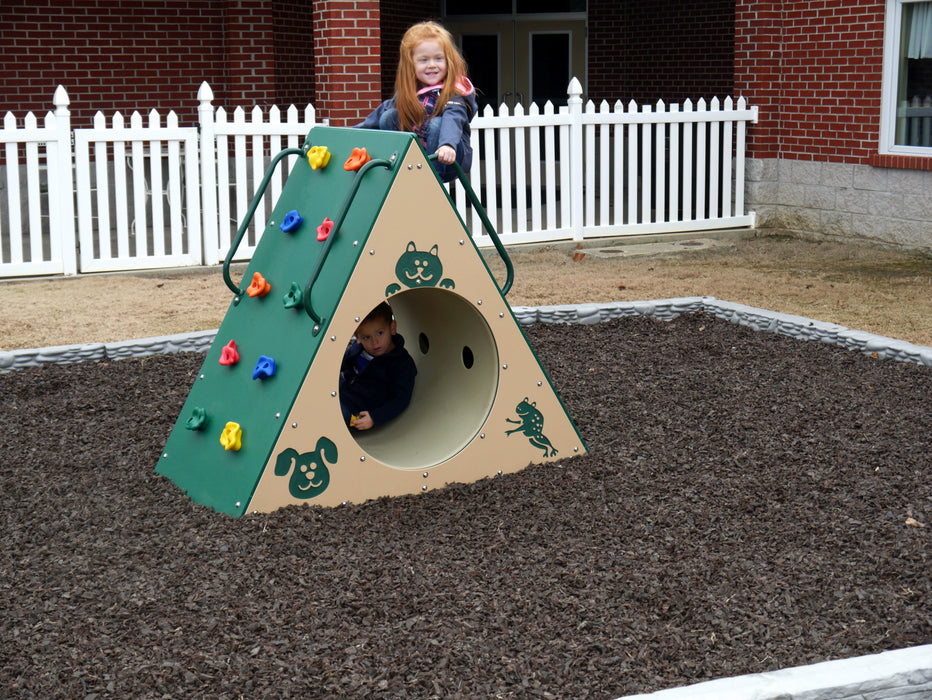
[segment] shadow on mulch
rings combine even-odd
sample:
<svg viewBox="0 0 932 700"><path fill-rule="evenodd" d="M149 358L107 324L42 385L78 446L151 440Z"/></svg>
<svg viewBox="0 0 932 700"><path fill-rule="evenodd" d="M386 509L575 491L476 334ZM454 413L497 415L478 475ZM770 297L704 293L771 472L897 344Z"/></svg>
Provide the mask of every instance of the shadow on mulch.
<svg viewBox="0 0 932 700"><path fill-rule="evenodd" d="M878 359L821 344L750 331L697 313L667 323L636 317L595 326L533 326L526 331L591 449L592 454L478 483L336 509L296 508L233 520L194 505L153 468L204 356L188 355L23 370L0 376L0 483L4 494L0 583L0 685L3 695L22 697L300 696L305 697L610 697L932 642L932 527L932 370Z"/></svg>

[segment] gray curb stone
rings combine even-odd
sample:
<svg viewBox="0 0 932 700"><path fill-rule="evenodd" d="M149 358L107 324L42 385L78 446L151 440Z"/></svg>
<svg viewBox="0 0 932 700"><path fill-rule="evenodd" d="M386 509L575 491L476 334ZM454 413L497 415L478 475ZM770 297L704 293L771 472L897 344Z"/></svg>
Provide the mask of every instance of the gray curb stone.
<svg viewBox="0 0 932 700"><path fill-rule="evenodd" d="M617 700L923 700L932 697L932 645L924 645L869 655L782 669L778 671L725 678L643 694L628 696Z"/></svg>
<svg viewBox="0 0 932 700"><path fill-rule="evenodd" d="M721 319L760 331L771 332L804 340L814 340L887 359L909 362L932 367L932 348L806 318L719 300L713 297L685 297L659 300L531 307L523 306L512 307L513 312L521 325L540 323L574 323L590 325L629 316L643 315L663 320L671 320L685 313L704 312ZM168 336L161 336L109 343L80 344L0 352L0 372L50 364L67 364L76 362L114 360L168 353L191 352L206 352L212 343L217 331L209 330Z"/></svg>

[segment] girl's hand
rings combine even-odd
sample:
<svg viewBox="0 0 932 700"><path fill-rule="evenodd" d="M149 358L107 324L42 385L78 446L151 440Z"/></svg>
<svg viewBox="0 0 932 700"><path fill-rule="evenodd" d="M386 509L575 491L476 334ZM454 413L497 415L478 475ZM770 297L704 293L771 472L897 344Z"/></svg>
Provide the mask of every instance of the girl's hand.
<svg viewBox="0 0 932 700"><path fill-rule="evenodd" d="M455 162L456 152L453 148L447 145L443 145L438 148L436 152L439 162L449 166Z"/></svg>

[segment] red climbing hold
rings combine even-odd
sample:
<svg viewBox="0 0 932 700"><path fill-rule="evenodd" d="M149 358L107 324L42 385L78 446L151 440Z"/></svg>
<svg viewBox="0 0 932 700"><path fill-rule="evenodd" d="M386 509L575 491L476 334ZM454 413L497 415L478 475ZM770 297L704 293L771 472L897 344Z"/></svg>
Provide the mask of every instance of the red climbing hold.
<svg viewBox="0 0 932 700"><path fill-rule="evenodd" d="M323 242L327 239L334 225L333 221L326 217L325 218L321 225L317 227L317 240Z"/></svg>
<svg viewBox="0 0 932 700"><path fill-rule="evenodd" d="M239 362L239 354L234 340L230 340L228 344L221 349L221 356L219 360L219 364L227 366L234 365Z"/></svg>

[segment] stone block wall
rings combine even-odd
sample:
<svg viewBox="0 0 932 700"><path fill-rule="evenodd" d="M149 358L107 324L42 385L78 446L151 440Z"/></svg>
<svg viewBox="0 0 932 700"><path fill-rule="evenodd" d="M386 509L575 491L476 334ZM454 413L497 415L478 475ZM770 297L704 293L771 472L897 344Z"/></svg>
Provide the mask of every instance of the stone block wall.
<svg viewBox="0 0 932 700"><path fill-rule="evenodd" d="M893 247L932 253L932 171L874 167L867 164L792 160L773 158L748 158L746 164L746 206L757 213L757 229L764 234L782 233L816 239L823 238L867 241Z"/></svg>

